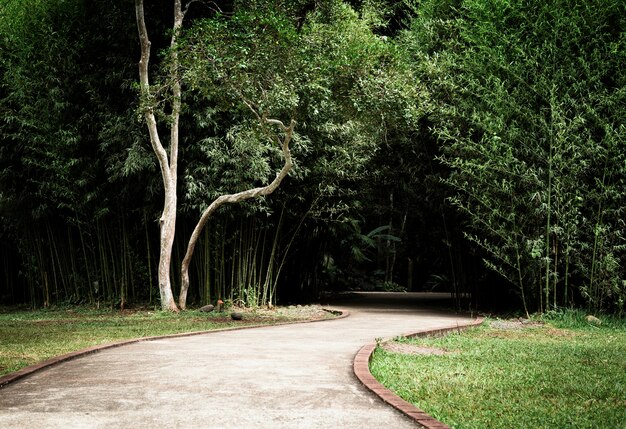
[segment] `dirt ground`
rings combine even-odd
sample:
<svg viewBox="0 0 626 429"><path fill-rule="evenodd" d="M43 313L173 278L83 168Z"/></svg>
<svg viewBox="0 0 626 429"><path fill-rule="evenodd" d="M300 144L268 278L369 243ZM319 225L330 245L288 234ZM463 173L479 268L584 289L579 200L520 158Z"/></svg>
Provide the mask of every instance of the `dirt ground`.
<svg viewBox="0 0 626 429"><path fill-rule="evenodd" d="M382 348L389 352L402 354L425 355L444 355L454 353L454 352L449 351L438 348L421 346L411 344L394 342L387 342L382 345Z"/></svg>
<svg viewBox="0 0 626 429"><path fill-rule="evenodd" d="M286 321L322 320L335 317L337 315L318 304L310 305L283 306L270 308L258 308L252 309L233 307L226 310L222 313L203 313L199 312L199 314L206 314L210 317L212 321L231 321L231 313L240 313L244 321L249 322Z"/></svg>

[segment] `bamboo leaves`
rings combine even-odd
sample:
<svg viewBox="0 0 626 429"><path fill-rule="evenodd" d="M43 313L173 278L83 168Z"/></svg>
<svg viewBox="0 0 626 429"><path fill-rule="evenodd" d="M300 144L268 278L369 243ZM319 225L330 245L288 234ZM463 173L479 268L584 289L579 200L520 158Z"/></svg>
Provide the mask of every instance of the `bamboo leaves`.
<svg viewBox="0 0 626 429"><path fill-rule="evenodd" d="M611 82L620 59L605 48L616 43L615 32L623 34L625 22L617 23L614 18L625 7L617 2L606 2L596 9L583 2L564 0L530 7L522 1L507 2L507 7L476 1L466 1L461 8L447 11L446 19L455 27L449 37L435 45L440 52L427 51L421 54L431 66L423 70L434 79L433 94L441 100L437 131L444 148L443 162L451 168L451 175L443 180L458 193L450 200L470 218L474 229L467 236L487 254L487 266L515 284L526 299L533 297L533 306L542 310L570 303L577 291L584 293L590 306L598 308L606 304L604 298L609 290L621 297L626 291L608 284L600 285L595 274L600 271L618 283L623 273L624 254L619 239L604 240L616 226L619 236L624 229L615 213L620 203L605 199L610 186L607 176L615 180L613 162L605 158L622 159L622 155L604 135L613 135L623 128L623 116L602 107L623 97ZM606 263L598 266L597 257ZM590 235L594 246L588 248ZM415 29L422 38L423 30Z"/></svg>

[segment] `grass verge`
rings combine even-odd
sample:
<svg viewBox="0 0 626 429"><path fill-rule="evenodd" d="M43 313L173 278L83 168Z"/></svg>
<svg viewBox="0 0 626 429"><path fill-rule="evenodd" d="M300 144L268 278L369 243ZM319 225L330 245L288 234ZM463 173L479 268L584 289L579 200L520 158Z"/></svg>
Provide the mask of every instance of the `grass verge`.
<svg viewBox="0 0 626 429"><path fill-rule="evenodd" d="M205 313L191 310L176 314L157 311L136 310L115 311L81 307L56 308L32 311L0 308L0 376L16 371L27 366L41 362L50 358L96 345L105 344L129 339L189 332L206 331L237 326L268 325L282 322L315 320L333 317L331 313L325 312L318 306L306 306L302 307L279 308L272 310L244 310L244 320L234 322L230 317L230 313Z"/></svg>
<svg viewBox="0 0 626 429"><path fill-rule="evenodd" d="M440 338L410 339L398 339L396 346L388 348L406 352L400 353L377 347L370 364L371 373L384 385L409 402L450 426L457 429L470 428L623 428L626 418L626 321L615 319L606 321L598 327L585 322L584 313L553 314L536 323L520 324L489 320L485 326ZM443 350L445 354L428 353L406 354L412 346L420 350Z"/></svg>

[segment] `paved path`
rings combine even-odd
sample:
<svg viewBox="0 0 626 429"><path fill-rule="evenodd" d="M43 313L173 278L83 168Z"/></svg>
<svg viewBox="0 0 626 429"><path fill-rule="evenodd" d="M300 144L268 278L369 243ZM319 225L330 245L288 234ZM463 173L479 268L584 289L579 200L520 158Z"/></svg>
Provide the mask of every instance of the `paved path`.
<svg viewBox="0 0 626 429"><path fill-rule="evenodd" d="M381 401L360 385L352 371L353 358L361 346L380 337L386 338L421 329L450 326L468 320L453 314L430 309L423 294L360 294L356 299L339 303L333 307L350 310L351 317L333 321L252 329L142 342L99 352L46 369L0 389L0 428L235 428L239 429L272 428L358 428L395 429L415 427L413 422Z"/></svg>

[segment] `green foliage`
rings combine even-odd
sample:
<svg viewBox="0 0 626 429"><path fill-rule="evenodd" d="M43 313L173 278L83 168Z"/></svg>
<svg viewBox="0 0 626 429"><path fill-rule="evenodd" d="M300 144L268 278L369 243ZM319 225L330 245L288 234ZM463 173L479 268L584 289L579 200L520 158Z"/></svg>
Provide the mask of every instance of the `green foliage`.
<svg viewBox="0 0 626 429"><path fill-rule="evenodd" d="M127 41L111 36L112 28L123 28L128 25L120 5L109 3L69 0L61 2L31 2L27 5L20 2L11 2L0 24L0 39L8 47L0 58L0 108L4 119L0 126L0 148L2 155L0 179L6 200L2 204L2 210L28 210L30 219L51 215L74 218L78 212L83 217L99 217L110 210L105 171L111 174L111 181L121 178L120 167L126 148L137 143L137 128L128 105L134 98L128 87L128 72L134 69L124 48ZM127 171L135 171L141 162L136 155L135 166L126 164Z"/></svg>
<svg viewBox="0 0 626 429"><path fill-rule="evenodd" d="M190 229L188 224L215 196L267 183L282 163L273 130L260 126L263 117L298 121L292 143L295 167L274 197L220 210L193 269L191 298L205 301L217 295L253 303L280 292L290 301L317 295L322 287L343 286L431 288L459 291L473 284L472 297L490 293L491 278L472 261L477 257L514 287L528 307L546 310L583 303L591 310L623 311L626 294L624 223L626 160L625 5L619 1L555 0L537 5L519 0L490 2L454 0L323 2L259 0L229 2L221 12L194 1L175 49L181 61L184 94L181 126L180 241L175 244L175 265ZM54 1L4 2L0 16L0 252L19 251L13 276L23 283L0 293L29 299L32 303L103 301L116 304L153 297L157 209L162 189L156 164L137 114L137 26L126 1ZM153 42L154 95L168 93L170 9L151 3L146 10ZM155 107L163 117L169 113L166 101Z"/></svg>
<svg viewBox="0 0 626 429"><path fill-rule="evenodd" d="M181 148L183 214L196 213L218 194L236 191L269 181L279 162L278 149L250 110L262 116L299 121L292 145L297 165L279 202L255 201L240 209L228 208L217 224L224 225L211 245L234 244L229 236L249 236L244 225L261 212L268 216L250 243L264 243L248 257L233 247L234 257L218 246L206 252L211 267L196 270L208 282L199 286L196 295L210 296L210 282L214 280L225 294L230 286L240 290L239 282L224 272L255 273L257 280L264 278L260 264L253 270L235 264L257 263L275 267L270 290L274 289L288 249L296 253L308 248L296 240L297 235L322 237L319 227L333 222L343 241L355 230L341 227L360 217L372 161L384 136L395 134L420 114L413 100L419 95L410 70L404 65L392 40L375 34L386 22L385 9L376 2L366 2L358 11L338 0L319 3L261 1L235 2L220 14L192 5L190 25L174 47L180 55L185 87ZM33 305L68 300L72 302L104 300L122 305L127 299L151 298L156 244L151 238L160 188L156 166L136 114L136 28L124 2L68 0L61 2L12 2L3 10L0 42L4 48L0 61L0 108L4 119L0 126L0 208L4 225L3 236L18 241L24 272L23 280ZM170 18L157 6L148 6L147 16L155 30L153 52L162 51L152 62L162 69L152 88L156 95L168 92L166 38L158 36ZM272 214L285 208L285 237L278 235L280 220ZM239 226L229 223L235 211L249 218ZM158 104L155 108L167 114L166 108Z"/></svg>
<svg viewBox="0 0 626 429"><path fill-rule="evenodd" d="M312 243L299 243L295 236L324 228L333 231L316 246L333 246L324 255L306 259L313 262L312 273L321 265L326 274L332 271L327 262L336 258L347 266L362 259L359 253L362 246L358 223L373 179L380 169L375 163L383 141L387 144L416 124L423 111L420 98L424 95L393 41L372 32L384 21L371 3L358 12L340 1L330 1L309 12L304 18L288 9L277 9L258 2L253 6L238 3L232 12L197 21L186 31L178 46L185 82L194 94L187 101L191 107L202 96L201 110L192 112L199 131L210 134L188 149L192 158L186 170L186 207L200 208L220 192L238 190L268 179L274 147L255 120L255 113L262 117L294 118L297 122L292 153L297 164L289 179L281 188L277 205L266 201L255 202L252 209L269 213L278 206L286 207L285 219L290 227L279 240L284 251L301 252Z"/></svg>
<svg viewBox="0 0 626 429"><path fill-rule="evenodd" d="M20 280L34 306L62 301L81 302L107 299L120 303L137 297L134 285L145 281L149 276L144 257L130 247L130 242L142 242L144 213L151 210L143 204L151 194L151 182L134 174L155 168L139 149L139 129L130 106L135 97L128 80L136 74L133 32L126 31L135 24L121 2L67 0L59 2L10 2L5 8L0 19L0 43L3 47L0 57L0 110L3 120L0 125L0 215L3 219L3 236L12 238L21 255ZM99 281L100 289L96 298L92 283Z"/></svg>
<svg viewBox="0 0 626 429"><path fill-rule="evenodd" d="M315 208L319 216L336 218L350 209L349 199L354 198L354 184L364 179L365 168L374 153L383 129L379 121L387 114L410 118L417 116L413 101L415 91L409 76L400 67L391 44L371 32L372 11L365 13L369 18L362 20L355 11L343 3L334 1L308 14L303 24L285 11L257 4L254 8L240 4L231 15L217 15L213 18L197 21L186 34L180 46L185 81L194 91L207 99L210 105L196 116L205 129L217 134L200 142L207 162L191 167L188 176L188 198L197 200L198 191L227 187L240 189L241 185L232 182L225 186L225 171L234 171L233 177L261 180L267 176L268 166L264 158L270 149L249 117L246 106L264 117L294 117L298 122L293 151L296 161L296 176L311 178L311 183L307 187L314 195L321 192L323 203ZM233 163L227 168L219 168L227 162ZM237 165L246 172L232 168Z"/></svg>
<svg viewBox="0 0 626 429"><path fill-rule="evenodd" d="M521 1L493 2L470 1L458 2L435 1L422 3L411 31L405 36L420 72L431 82L432 94L439 101L434 128L443 146L442 160L452 173L443 180L456 192L449 201L466 214L472 225L465 235L484 253L486 265L517 286L526 302L539 309L569 304L581 294L591 308L622 308L626 291L621 280L625 277L624 264L623 192L618 191L624 181L624 91L616 82L623 81L624 4L615 0L591 4L582 1L562 0L536 5Z"/></svg>
<svg viewBox="0 0 626 429"><path fill-rule="evenodd" d="M286 60L293 57L295 28L283 12L257 5L253 10L242 6L229 16L218 14L212 18L197 21L185 34L178 46L184 81L192 91L187 101L201 107L193 113L196 128L207 136L193 144L188 154L192 159L186 170L186 203L192 207L202 208L219 195L247 189L269 181L280 159L280 152L270 131L262 127L257 117L288 119L297 102L293 87L294 63ZM267 210L267 206L261 201L252 204Z"/></svg>
<svg viewBox="0 0 626 429"><path fill-rule="evenodd" d="M15 181L25 188L21 196L28 201L28 195L35 194L40 197L40 203L32 208L35 216L43 216L49 208L65 208L74 206L79 198L79 188L71 185L71 177L81 169L79 156L76 150L77 134L76 126L63 119L76 113L70 101L72 88L68 84L77 80L72 68L72 58L80 50L80 46L65 46L63 41L72 36L72 23L80 12L70 12L67 3L54 6L38 1L29 14L25 9L16 11L15 27L4 21L1 37L12 54L2 56L3 93L2 108L4 118L2 130L3 161L13 161L2 166L2 177L10 183ZM15 180L19 174L25 176L25 183ZM15 162L18 155L20 163Z"/></svg>

